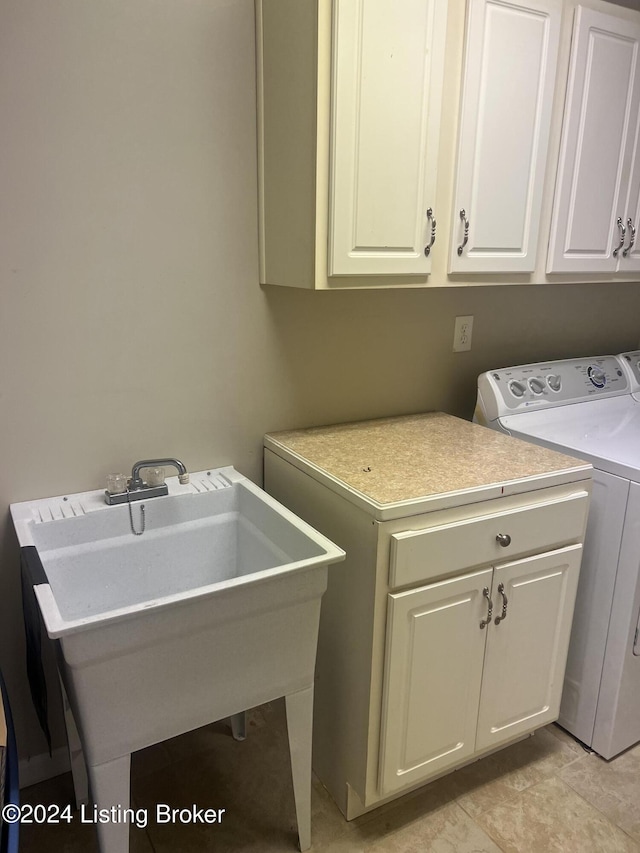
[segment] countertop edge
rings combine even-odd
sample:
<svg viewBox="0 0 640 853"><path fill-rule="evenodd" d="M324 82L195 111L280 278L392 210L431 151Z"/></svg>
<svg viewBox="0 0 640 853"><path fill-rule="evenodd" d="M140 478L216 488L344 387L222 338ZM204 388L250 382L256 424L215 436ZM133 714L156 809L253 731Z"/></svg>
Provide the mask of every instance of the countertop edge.
<svg viewBox="0 0 640 853"><path fill-rule="evenodd" d="M264 447L321 483L365 511L379 521L386 521L479 502L569 483L590 480L593 467L590 463L577 460L575 466L497 483L428 495L397 502L383 504L364 494L284 445L268 434L264 438Z"/></svg>

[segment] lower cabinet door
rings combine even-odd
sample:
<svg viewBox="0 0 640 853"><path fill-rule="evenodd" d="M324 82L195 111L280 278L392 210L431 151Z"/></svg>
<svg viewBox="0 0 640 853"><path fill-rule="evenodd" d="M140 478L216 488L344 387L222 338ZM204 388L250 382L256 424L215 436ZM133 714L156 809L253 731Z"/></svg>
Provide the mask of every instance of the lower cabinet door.
<svg viewBox="0 0 640 853"><path fill-rule="evenodd" d="M582 546L576 545L503 565L495 569L492 590L494 619L488 631L476 744L477 751L494 746L555 720L558 716L580 566Z"/></svg>
<svg viewBox="0 0 640 853"><path fill-rule="evenodd" d="M458 764L474 752L485 643L489 628L479 626L487 615L493 570L490 568L409 591L389 595L380 756L379 786L382 793L387 794L427 778Z"/></svg>

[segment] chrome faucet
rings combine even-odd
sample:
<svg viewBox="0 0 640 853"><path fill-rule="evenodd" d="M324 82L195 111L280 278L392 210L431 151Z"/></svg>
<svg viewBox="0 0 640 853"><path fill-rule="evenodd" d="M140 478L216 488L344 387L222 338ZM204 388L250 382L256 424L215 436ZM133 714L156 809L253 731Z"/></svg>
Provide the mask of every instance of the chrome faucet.
<svg viewBox="0 0 640 853"><path fill-rule="evenodd" d="M136 491L144 487L145 484L140 476L140 470L144 468L165 466L169 465L175 467L178 471L179 483L184 484L189 483L189 474L185 466L180 460L172 458L162 458L160 459L153 459L138 461L133 466L129 486L129 491Z"/></svg>
<svg viewBox="0 0 640 853"><path fill-rule="evenodd" d="M189 484L189 474L185 466L180 460L172 458L161 458L137 461L133 466L131 476L128 481L126 491L115 493L106 490L105 495L105 502L110 505L142 500L142 499L168 495L168 487L165 482L158 485L150 485L144 481L140 475L140 471L145 468L171 466L177 468L179 483L184 484Z"/></svg>

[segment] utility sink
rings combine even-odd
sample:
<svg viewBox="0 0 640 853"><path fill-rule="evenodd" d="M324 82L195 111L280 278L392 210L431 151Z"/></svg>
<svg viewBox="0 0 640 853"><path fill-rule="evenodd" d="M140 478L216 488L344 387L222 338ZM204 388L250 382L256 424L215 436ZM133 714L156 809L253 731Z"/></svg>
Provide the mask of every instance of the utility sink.
<svg viewBox="0 0 640 853"><path fill-rule="evenodd" d="M128 505L107 508L100 492L13 505L12 512L22 544L35 544L46 575L46 583L35 588L49 637L57 638L115 621L130 620L137 613L177 605L188 600L208 596L240 585L263 584L271 578L328 562L329 554L340 554L334 546L232 468L192 475L190 485L171 484L173 494L144 501L145 532L133 536ZM141 504L130 504L135 526L140 524ZM72 515L55 519L56 501L62 514L66 502Z"/></svg>
<svg viewBox="0 0 640 853"><path fill-rule="evenodd" d="M342 551L231 467L192 474L188 486L168 478L169 495L108 507L100 491L14 504L10 510L48 637L58 641L58 659L77 800L86 801L86 778L77 747L84 755L94 802L100 807L129 806L130 752L285 695L301 850L310 846L311 723L314 669L321 598L326 588L328 565L345 558ZM101 853L127 853L129 825L115 822L97 825Z"/></svg>

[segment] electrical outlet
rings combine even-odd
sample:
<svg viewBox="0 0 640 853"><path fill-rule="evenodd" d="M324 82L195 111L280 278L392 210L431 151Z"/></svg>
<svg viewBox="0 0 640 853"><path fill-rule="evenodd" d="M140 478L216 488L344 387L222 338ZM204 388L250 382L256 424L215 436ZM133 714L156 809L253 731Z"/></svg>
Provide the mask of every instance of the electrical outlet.
<svg viewBox="0 0 640 853"><path fill-rule="evenodd" d="M473 321L473 315L455 317L453 349L454 352L467 351L471 349Z"/></svg>

